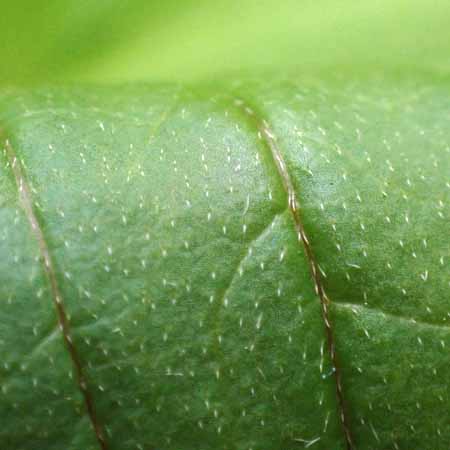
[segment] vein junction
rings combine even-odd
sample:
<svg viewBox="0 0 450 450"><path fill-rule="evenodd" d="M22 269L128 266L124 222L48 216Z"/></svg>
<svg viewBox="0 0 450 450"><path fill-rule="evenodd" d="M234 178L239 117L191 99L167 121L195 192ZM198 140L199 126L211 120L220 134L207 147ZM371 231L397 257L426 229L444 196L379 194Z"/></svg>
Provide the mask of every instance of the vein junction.
<svg viewBox="0 0 450 450"><path fill-rule="evenodd" d="M258 117L253 109L241 99L234 99L234 106L244 113L252 124L257 129L259 137L270 151L273 162L281 179L287 198L287 204L293 218L298 240L303 246L308 261L314 284L315 291L321 301L322 316L326 332L327 344L335 379L336 392L340 419L345 438L347 450L354 450L354 446L352 436L349 425L349 419L344 399L342 384L342 375L339 367L329 310L330 300L325 291L317 262L315 258L301 219L300 206L292 181L275 136L270 126L266 120Z"/></svg>

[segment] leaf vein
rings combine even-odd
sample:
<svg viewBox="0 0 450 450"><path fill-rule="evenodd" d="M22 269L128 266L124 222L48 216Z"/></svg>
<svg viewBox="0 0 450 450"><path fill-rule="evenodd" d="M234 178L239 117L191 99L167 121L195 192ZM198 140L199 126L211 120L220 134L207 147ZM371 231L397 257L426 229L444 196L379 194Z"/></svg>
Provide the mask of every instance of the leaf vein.
<svg viewBox="0 0 450 450"><path fill-rule="evenodd" d="M15 152L8 139L5 142L5 151L8 163L14 177L18 191L20 204L25 214L31 228L31 232L37 241L44 272L49 283L53 301L57 315L58 325L62 332L63 338L77 376L78 386L82 394L89 418L94 430L99 445L102 450L107 450L108 448L102 428L98 421L95 410L91 394L88 389L87 381L82 366L81 359L73 341L69 321L64 306L63 297L58 283L55 269L48 245L41 225L34 211L31 190L26 178L22 164Z"/></svg>
<svg viewBox="0 0 450 450"><path fill-rule="evenodd" d="M277 172L282 182L287 199L287 206L292 215L294 222L298 240L303 246L310 269L316 293L320 300L327 341L328 349L334 371L335 383L339 414L340 419L345 439L347 450L354 450L353 440L349 424L348 412L345 404L342 386L342 375L339 366L336 350L332 324L329 315L329 310L330 300L325 291L322 280L322 276L311 246L303 225L301 217L300 206L294 186L274 133L269 124L264 118L258 116L255 110L245 101L241 99L234 99L234 106L242 112L249 120L256 129L265 146L269 151Z"/></svg>

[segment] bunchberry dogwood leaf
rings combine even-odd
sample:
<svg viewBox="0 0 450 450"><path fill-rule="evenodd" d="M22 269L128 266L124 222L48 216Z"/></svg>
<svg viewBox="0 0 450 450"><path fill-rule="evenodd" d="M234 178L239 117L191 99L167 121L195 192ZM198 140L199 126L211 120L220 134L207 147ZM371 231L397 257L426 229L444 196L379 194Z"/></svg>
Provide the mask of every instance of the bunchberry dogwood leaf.
<svg viewBox="0 0 450 450"><path fill-rule="evenodd" d="M450 118L448 82L414 81L307 82L296 79L269 81L260 79L205 87L135 85L131 86L5 90L0 94L1 151L0 194L0 317L1 448L14 449L254 449L447 449L449 441L449 282Z"/></svg>

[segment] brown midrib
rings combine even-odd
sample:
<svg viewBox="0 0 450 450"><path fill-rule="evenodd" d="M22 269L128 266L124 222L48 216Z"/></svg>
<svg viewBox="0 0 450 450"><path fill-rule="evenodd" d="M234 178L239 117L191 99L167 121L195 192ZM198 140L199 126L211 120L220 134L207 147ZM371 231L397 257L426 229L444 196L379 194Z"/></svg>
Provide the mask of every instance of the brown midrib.
<svg viewBox="0 0 450 450"><path fill-rule="evenodd" d="M92 397L88 389L86 379L80 357L72 339L71 335L69 322L64 307L63 298L58 283L55 270L45 236L38 218L34 212L30 187L27 182L22 165L17 156L9 141L6 139L5 146L6 156L18 189L20 203L24 211L31 228L33 235L37 241L41 258L43 262L43 266L46 277L49 283L53 301L57 314L58 323L75 370L79 388L82 394L88 415L96 436L99 445L102 450L108 450L108 448L102 428L98 421L95 410Z"/></svg>
<svg viewBox="0 0 450 450"><path fill-rule="evenodd" d="M254 110L246 102L241 99L233 99L234 105L247 116L270 151L272 158L282 182L287 198L288 206L293 218L298 239L302 244L309 264L314 284L315 291L320 300L323 320L325 328L327 344L328 350L333 368L338 408L338 413L345 439L347 450L354 450L354 446L349 423L349 419L343 393L342 384L342 374L339 366L332 326L329 313L330 300L327 295L324 288L320 271L302 221L298 202L293 183L282 155L274 134L266 120L258 117Z"/></svg>

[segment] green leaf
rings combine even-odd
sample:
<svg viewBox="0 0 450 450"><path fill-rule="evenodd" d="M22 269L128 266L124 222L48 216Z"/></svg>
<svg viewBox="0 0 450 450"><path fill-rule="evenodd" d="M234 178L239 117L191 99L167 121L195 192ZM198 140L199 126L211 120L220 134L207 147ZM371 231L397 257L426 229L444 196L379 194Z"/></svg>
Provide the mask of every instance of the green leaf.
<svg viewBox="0 0 450 450"><path fill-rule="evenodd" d="M450 441L449 416L449 191L450 150L448 81L428 77L422 81L378 79L355 82L289 80L279 81L245 81L205 87L136 86L3 90L0 96L1 149L0 194L0 341L1 355L0 447L11 449L304 449L446 449Z"/></svg>
<svg viewBox="0 0 450 450"><path fill-rule="evenodd" d="M132 0L125 2L121 0L44 0L23 0L19 2L3 2L0 18L0 84L37 83L68 79L79 83L79 79L101 82L116 80L171 80L175 81L209 79L239 72L258 74L262 72L325 73L339 71L350 75L391 70L408 73L431 69L448 75L450 47L450 2L446 0L375 0L363 2L359 0L285 0L281 2L273 0L190 0L178 1Z"/></svg>

